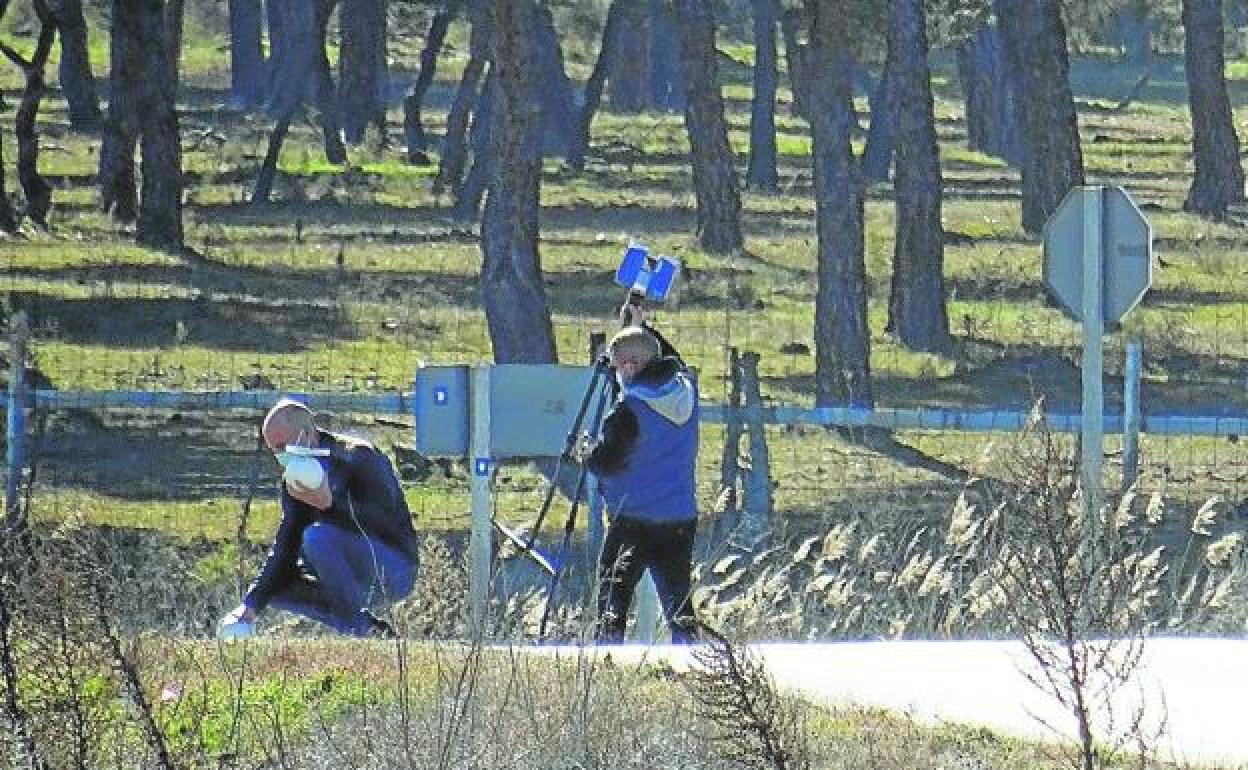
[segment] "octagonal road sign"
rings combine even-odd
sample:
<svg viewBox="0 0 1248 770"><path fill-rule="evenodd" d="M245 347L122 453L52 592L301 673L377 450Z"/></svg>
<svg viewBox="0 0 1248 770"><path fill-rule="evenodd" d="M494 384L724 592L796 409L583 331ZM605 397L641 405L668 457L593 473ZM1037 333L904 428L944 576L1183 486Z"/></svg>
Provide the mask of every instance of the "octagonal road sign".
<svg viewBox="0 0 1248 770"><path fill-rule="evenodd" d="M1103 319L1107 322L1118 322L1139 302L1152 280L1152 233L1148 221L1126 192L1118 186L1084 186L1072 188L1043 228L1045 284L1075 320L1082 320L1083 263L1086 252L1098 250L1102 259ZM1099 226L1099 236L1085 231Z"/></svg>

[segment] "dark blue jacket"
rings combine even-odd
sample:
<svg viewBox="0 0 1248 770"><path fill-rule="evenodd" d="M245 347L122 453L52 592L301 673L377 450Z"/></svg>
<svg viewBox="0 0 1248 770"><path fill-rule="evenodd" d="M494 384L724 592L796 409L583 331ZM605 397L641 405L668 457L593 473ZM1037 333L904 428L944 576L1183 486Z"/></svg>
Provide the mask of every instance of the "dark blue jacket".
<svg viewBox="0 0 1248 770"><path fill-rule="evenodd" d="M243 603L257 611L265 607L272 595L300 575L297 564L304 530L313 523L321 522L364 534L408 555L415 562L418 550L418 542L411 515L396 476L386 455L365 441L319 430L320 447L330 449L330 455L319 459L326 471L332 495L330 509L320 511L290 496L283 482L280 496L281 518L275 538L261 571L248 590Z"/></svg>
<svg viewBox="0 0 1248 770"><path fill-rule="evenodd" d="M608 515L651 522L683 522L695 520L697 516L695 480L698 439L698 396L695 382L673 349L660 337L667 355L648 364L621 393L617 402L604 421L602 439L587 459L588 468L598 477Z"/></svg>

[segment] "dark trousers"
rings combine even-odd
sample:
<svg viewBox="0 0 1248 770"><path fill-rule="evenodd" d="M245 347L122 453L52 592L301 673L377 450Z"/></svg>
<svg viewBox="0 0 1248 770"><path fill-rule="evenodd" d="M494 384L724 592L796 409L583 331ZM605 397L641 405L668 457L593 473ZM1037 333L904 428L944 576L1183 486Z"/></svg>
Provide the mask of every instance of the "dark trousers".
<svg viewBox="0 0 1248 770"><path fill-rule="evenodd" d="M673 643L687 643L695 639L697 623L692 610L690 577L696 521L664 523L654 523L619 516L609 523L599 564L598 639L605 642L622 641L629 607L644 570L649 568L656 585L659 600L671 631Z"/></svg>
<svg viewBox="0 0 1248 770"><path fill-rule="evenodd" d="M299 575L273 594L270 606L298 614L323 623L344 634L365 635L369 630L373 620L366 609L371 605L393 602L407 595L412 589L416 567L411 558L380 542L329 524L318 523L310 526L304 531L300 556L315 576Z"/></svg>

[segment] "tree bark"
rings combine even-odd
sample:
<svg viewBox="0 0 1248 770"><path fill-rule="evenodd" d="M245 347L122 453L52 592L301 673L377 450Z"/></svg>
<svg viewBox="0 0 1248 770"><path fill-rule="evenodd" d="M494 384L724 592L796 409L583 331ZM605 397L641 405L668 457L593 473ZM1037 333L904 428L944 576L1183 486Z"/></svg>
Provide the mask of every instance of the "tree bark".
<svg viewBox="0 0 1248 770"><path fill-rule="evenodd" d="M892 0L889 34L893 65L891 70L898 124L894 178L896 209L895 245L888 325L902 343L911 349L933 351L948 350L950 342L946 292L943 277L942 184L929 69L924 0Z"/></svg>
<svg viewBox="0 0 1248 770"><path fill-rule="evenodd" d="M804 24L801 9L791 8L784 11L780 16L781 29L785 44L785 54L792 96L791 114L805 118L809 113L805 106L804 90L806 81L806 46L799 41L799 31Z"/></svg>
<svg viewBox="0 0 1248 770"><path fill-rule="evenodd" d="M2 132L0 132L0 230L9 234L17 233L18 224L13 207L8 195L5 176L3 152L3 141Z"/></svg>
<svg viewBox="0 0 1248 770"><path fill-rule="evenodd" d="M45 68L56 36L56 22L45 0L32 0L40 25L35 49L28 61L6 44L0 44L4 53L25 74L25 86L15 115L14 130L18 145L17 173L26 201L25 215L41 228L47 228L47 215L51 205L51 187L38 171L39 144L37 126L38 111L45 91Z"/></svg>
<svg viewBox="0 0 1248 770"><path fill-rule="evenodd" d="M988 25L978 30L958 48L958 67L965 97L969 149L998 157L1015 167L1021 165L1021 136L1017 117L1019 100L1017 84L1018 76L1005 64L1002 37L998 26Z"/></svg>
<svg viewBox="0 0 1248 770"><path fill-rule="evenodd" d="M861 163L864 180L869 183L887 181L892 164L896 140L896 126L898 106L893 73L895 53L890 47L880 79L870 92L869 101L870 119Z"/></svg>
<svg viewBox="0 0 1248 770"><path fill-rule="evenodd" d="M498 158L486 203L481 232L483 260L481 280L487 322L496 362L548 363L556 360L555 342L547 304L538 248L541 170L540 133L542 121L535 54L530 47L539 11L533 0L499 0L489 6L488 12L493 18L492 60L498 82L497 146Z"/></svg>
<svg viewBox="0 0 1248 770"><path fill-rule="evenodd" d="M316 65L316 79L315 92L320 124L322 129L324 149L327 162L337 165L346 163L347 155L342 136L336 89L326 47L329 20L337 0L319 0L316 4L314 50Z"/></svg>
<svg viewBox="0 0 1248 770"><path fill-rule="evenodd" d="M578 114L570 143L567 159L569 166L576 171L583 171L585 163L585 157L589 147L592 121L600 105L603 92L607 79L609 64L616 57L615 46L620 34L619 28L625 13L623 6L631 0L614 0L609 7L601 37L600 48L595 64L585 86L583 104Z"/></svg>
<svg viewBox="0 0 1248 770"><path fill-rule="evenodd" d="M3 141L2 132L0 132L0 230L10 234L16 233L18 228L18 222L7 191L5 169L3 155ZM0 0L0 17L2 19L7 8L8 0ZM0 641L4 640L8 627L0 622ZM0 616L5 612L2 602L0 602Z"/></svg>
<svg viewBox="0 0 1248 770"><path fill-rule="evenodd" d="M314 99L318 108L326 160L333 164L346 163L346 152L339 129L336 92L325 47L328 23L336 0L268 0L274 53L272 58L273 88L269 107L279 120L288 115L292 116L305 100ZM252 202L264 202L268 196L256 196L265 189L258 180L253 192ZM280 140L276 148L280 153Z"/></svg>
<svg viewBox="0 0 1248 770"><path fill-rule="evenodd" d="M870 351L864 249L864 188L851 147L853 119L851 83L846 58L851 47L846 0L805 0L809 21L807 104L810 111L818 245L814 340L816 348L816 407L840 404L871 406L873 402L869 357Z"/></svg>
<svg viewBox="0 0 1248 770"><path fill-rule="evenodd" d="M746 186L768 192L778 191L776 127L775 122L775 99L777 87L777 53L776 36L777 14L776 0L753 0L753 32L755 51L753 71L753 95L751 107L750 140L750 153L746 176Z"/></svg>
<svg viewBox="0 0 1248 770"><path fill-rule="evenodd" d="M289 14L289 0L264 0L264 8L267 24L268 56L265 71L266 78L264 102L274 111L282 98L282 93L286 87L283 83L285 71L290 69L291 45L291 37L286 28L286 18Z"/></svg>
<svg viewBox="0 0 1248 770"><path fill-rule="evenodd" d="M386 0L343 0L338 22L341 36L339 68L339 107L342 118L343 133L347 142L353 145L359 144L363 139L367 126L371 123L379 127L384 141L385 111L385 91L388 78L386 59Z"/></svg>
<svg viewBox="0 0 1248 770"><path fill-rule="evenodd" d="M243 108L255 107L262 102L264 90L264 60L262 48L262 13L261 0L229 0L231 92L231 104Z"/></svg>
<svg viewBox="0 0 1248 770"><path fill-rule="evenodd" d="M1183 0L1183 22L1185 34L1185 61L1193 135L1192 139L1194 174L1184 206L1185 210L1216 219L1225 218L1229 204L1244 199L1244 174L1239 155L1239 141L1234 126L1224 73L1224 33L1221 0Z"/></svg>
<svg viewBox="0 0 1248 770"><path fill-rule="evenodd" d="M59 68L59 78L61 87L68 104L68 112L71 128L77 131L95 131L100 127L102 116L95 79L91 71L88 53L88 31L83 12L81 0L55 0L48 4L60 37L61 53Z"/></svg>
<svg viewBox="0 0 1248 770"><path fill-rule="evenodd" d="M270 110L277 115L265 155L253 186L250 203L256 205L269 202L282 146L292 121L301 104L312 94L319 95L321 76L318 65L319 58L314 49L317 36L317 23L324 0L320 0L314 5L297 0L267 0L271 51L271 83Z"/></svg>
<svg viewBox="0 0 1248 770"><path fill-rule="evenodd" d="M481 0L468 0L467 11L471 26L470 43L470 57L462 74L447 117L447 125L441 146L438 172L432 184L433 193L440 194L446 190L458 193L467 159L467 132L470 114L475 108L480 98L482 76L489 57L490 36L489 17L484 11Z"/></svg>
<svg viewBox="0 0 1248 770"><path fill-rule="evenodd" d="M648 5L649 53L646 61L649 66L648 79L649 97L646 106L662 110L682 110L686 108L686 92L683 59L679 52L680 44L679 24L673 17L671 5L667 0L650 0Z"/></svg>
<svg viewBox="0 0 1248 770"><path fill-rule="evenodd" d="M423 99L436 74L437 59L443 45L451 20L458 12L462 4L462 0L452 0L434 14L420 58L420 69L415 82L404 98L404 132L408 163L414 165L427 165L431 162L427 153L427 144L422 117L422 107Z"/></svg>
<svg viewBox="0 0 1248 770"><path fill-rule="evenodd" d="M133 18L142 48L137 108L140 118L142 173L142 185L135 240L142 245L176 252L183 249L181 148L178 119L175 104L177 87L175 53L165 0L141 0L130 4L137 6Z"/></svg>
<svg viewBox="0 0 1248 770"><path fill-rule="evenodd" d="M166 55L170 63L169 70L175 89L175 101L176 99L176 88L180 81L180 62L182 49L183 31L185 12L185 0L166 0L163 13L164 20Z"/></svg>
<svg viewBox="0 0 1248 770"><path fill-rule="evenodd" d="M1022 130L1022 226L1027 233L1037 234L1071 188L1085 183L1076 114L1068 76L1069 69L1065 27L1061 15L1060 0L996 0L997 16L1002 23L1008 66L1017 74L1020 98L1018 117Z"/></svg>
<svg viewBox="0 0 1248 770"><path fill-rule="evenodd" d="M675 0L681 46L682 67L687 76L685 120L691 147L691 161L697 205L699 242L702 249L710 253L727 254L739 251L743 244L740 223L741 202L732 153L728 143L727 126L718 78L713 17L707 0Z"/></svg>
<svg viewBox="0 0 1248 770"><path fill-rule="evenodd" d="M536 55L537 77L542 86L538 92L542 108L542 149L544 154L567 156L577 112L572 84L566 73L562 49L554 25L550 10L544 5L539 5L531 44Z"/></svg>
<svg viewBox="0 0 1248 770"><path fill-rule="evenodd" d="M273 184L275 180L281 148L288 133L289 127L295 113L296 107L292 105L279 115L271 132L267 146L266 153L256 177L250 198L250 203L254 205L268 203L271 197Z"/></svg>
<svg viewBox="0 0 1248 770"><path fill-rule="evenodd" d="M621 113L639 113L647 106L650 46L647 4L641 0L627 0L620 9L620 20L616 28L616 38L612 45L613 55L608 64L609 97L612 110Z"/></svg>
<svg viewBox="0 0 1248 770"><path fill-rule="evenodd" d="M470 141L472 149L472 162L466 175L456 190L451 215L454 220L465 224L475 222L481 209L481 202L496 172L497 154L494 137L498 131L498 106L501 96L492 64L478 100L478 104L473 113L470 131Z"/></svg>
<svg viewBox="0 0 1248 770"><path fill-rule="evenodd" d="M114 221L126 223L136 221L138 206L135 166L135 154L139 133L139 120L137 95L141 73L141 42L125 24L129 16L129 4L124 0L113 0L111 8L109 102L102 140L98 173L102 208Z"/></svg>

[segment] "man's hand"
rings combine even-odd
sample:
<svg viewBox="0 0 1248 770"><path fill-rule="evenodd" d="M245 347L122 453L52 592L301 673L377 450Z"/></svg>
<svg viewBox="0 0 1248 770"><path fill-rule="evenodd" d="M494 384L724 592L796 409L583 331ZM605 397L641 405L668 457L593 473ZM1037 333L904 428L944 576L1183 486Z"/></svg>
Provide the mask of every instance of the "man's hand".
<svg viewBox="0 0 1248 770"><path fill-rule="evenodd" d="M255 613L250 607L240 604L221 618L218 624L218 636L223 639L238 639L252 637L254 630Z"/></svg>
<svg viewBox="0 0 1248 770"><path fill-rule="evenodd" d="M287 490L292 497L318 510L327 510L332 504L332 493L330 489L328 475L326 475L319 486L314 488L304 486L295 481L285 481Z"/></svg>
<svg viewBox="0 0 1248 770"><path fill-rule="evenodd" d="M571 451L572 458L579 463L584 463L597 445L597 441L587 433L582 433L578 438Z"/></svg>
<svg viewBox="0 0 1248 770"><path fill-rule="evenodd" d="M631 296L621 307L618 314L618 318L622 327L639 326L645 322L646 316L644 308L639 302L634 303Z"/></svg>

